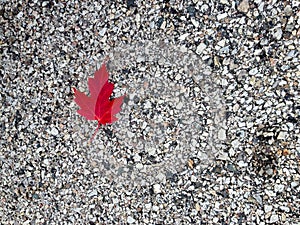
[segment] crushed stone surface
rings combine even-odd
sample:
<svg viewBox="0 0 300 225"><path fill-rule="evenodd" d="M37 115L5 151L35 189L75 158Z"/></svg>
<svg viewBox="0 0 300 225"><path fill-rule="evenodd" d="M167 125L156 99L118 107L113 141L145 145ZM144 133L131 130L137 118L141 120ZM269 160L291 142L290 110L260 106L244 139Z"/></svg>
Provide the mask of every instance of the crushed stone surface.
<svg viewBox="0 0 300 225"><path fill-rule="evenodd" d="M264 224L300 224L300 218L300 92L300 73L299 54L300 26L299 1L224 0L202 1L198 0L186 1L140 1L136 0L118 1L46 1L0 0L0 126L1 130L0 147L0 224ZM99 68L106 57L109 57L108 66L111 81L115 84L114 97L126 95L118 121L101 128L91 144L89 140L97 126L96 121L88 121L76 113L78 107L73 100L72 86L88 94L87 79Z"/></svg>

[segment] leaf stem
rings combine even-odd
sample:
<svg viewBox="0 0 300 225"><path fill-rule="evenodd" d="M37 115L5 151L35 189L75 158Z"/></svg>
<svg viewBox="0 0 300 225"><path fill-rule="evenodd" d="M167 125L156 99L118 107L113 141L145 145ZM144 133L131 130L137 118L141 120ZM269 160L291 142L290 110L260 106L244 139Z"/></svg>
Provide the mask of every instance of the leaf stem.
<svg viewBox="0 0 300 225"><path fill-rule="evenodd" d="M99 122L98 125L95 131L94 132L93 136L91 137L89 142L91 143L98 131L101 125Z"/></svg>

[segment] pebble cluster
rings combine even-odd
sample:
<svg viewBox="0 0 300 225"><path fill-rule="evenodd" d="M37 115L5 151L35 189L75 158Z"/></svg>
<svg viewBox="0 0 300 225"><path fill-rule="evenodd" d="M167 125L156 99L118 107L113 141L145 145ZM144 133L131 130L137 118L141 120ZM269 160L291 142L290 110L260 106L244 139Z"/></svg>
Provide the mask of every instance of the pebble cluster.
<svg viewBox="0 0 300 225"><path fill-rule="evenodd" d="M0 0L0 126L1 130L0 149L0 224L261 224L300 224L300 218L300 67L299 58L300 22L299 1L225 0L192 0L188 1L166 0L141 1L137 0L98 1L60 0L50 1ZM95 121L87 121L76 113L77 107L73 100L72 86L87 92L87 77L91 76L108 55L109 59L110 80L115 84L114 96L127 95L117 122L101 128L92 143L88 142L96 127Z"/></svg>

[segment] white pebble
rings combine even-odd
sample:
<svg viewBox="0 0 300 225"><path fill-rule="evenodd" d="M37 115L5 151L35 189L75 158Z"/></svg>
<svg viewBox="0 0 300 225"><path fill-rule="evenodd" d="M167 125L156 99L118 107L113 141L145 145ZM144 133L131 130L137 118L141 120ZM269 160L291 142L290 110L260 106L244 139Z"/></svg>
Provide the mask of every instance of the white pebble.
<svg viewBox="0 0 300 225"><path fill-rule="evenodd" d="M237 163L239 167L247 167L248 165L249 164L244 162L244 161L240 161Z"/></svg>
<svg viewBox="0 0 300 225"><path fill-rule="evenodd" d="M192 17L191 21L195 27L199 27L199 22L197 21L193 18Z"/></svg>
<svg viewBox="0 0 300 225"><path fill-rule="evenodd" d="M279 219L278 215L276 213L274 216L273 214L270 218L270 223L274 223L278 221Z"/></svg>
<svg viewBox="0 0 300 225"><path fill-rule="evenodd" d="M156 149L152 147L151 147L147 149L148 154L151 155L155 155L156 153Z"/></svg>
<svg viewBox="0 0 300 225"><path fill-rule="evenodd" d="M177 110L178 108L178 110L182 109L183 105L183 103L181 102L179 102L176 107Z"/></svg>
<svg viewBox="0 0 300 225"><path fill-rule="evenodd" d="M181 79L181 75L179 74L178 73L175 77L175 81L176 79L177 81Z"/></svg>
<svg viewBox="0 0 300 225"><path fill-rule="evenodd" d="M272 104L272 101L268 100L264 105L265 108L267 108L271 106L272 106L273 102Z"/></svg>
<svg viewBox="0 0 300 225"><path fill-rule="evenodd" d="M188 33L186 33L182 35L179 37L179 40L183 41L184 40L191 34Z"/></svg>
<svg viewBox="0 0 300 225"><path fill-rule="evenodd" d="M228 0L220 0L220 3L223 4L230 6L230 2L229 4Z"/></svg>
<svg viewBox="0 0 300 225"><path fill-rule="evenodd" d="M218 132L218 138L221 140L226 140L226 130L221 128Z"/></svg>
<svg viewBox="0 0 300 225"><path fill-rule="evenodd" d="M275 192L282 192L284 189L284 185L280 184L276 184L274 187Z"/></svg>
<svg viewBox="0 0 300 225"><path fill-rule="evenodd" d="M286 206L280 206L279 208L283 211L288 212L286 213L290 212L290 208Z"/></svg>
<svg viewBox="0 0 300 225"><path fill-rule="evenodd" d="M107 30L107 28L103 28L99 33L100 36L104 36Z"/></svg>
<svg viewBox="0 0 300 225"><path fill-rule="evenodd" d="M197 48L196 51L197 54L201 54L207 46L203 43L200 43Z"/></svg>
<svg viewBox="0 0 300 225"><path fill-rule="evenodd" d="M216 44L222 47L224 47L226 43L225 39L223 39Z"/></svg>
<svg viewBox="0 0 300 225"><path fill-rule="evenodd" d="M217 16L217 20L221 20L227 17L229 15L226 13L221 13L223 14L218 14Z"/></svg>
<svg viewBox="0 0 300 225"><path fill-rule="evenodd" d="M145 209L149 211L151 209L152 205L151 203L147 203L143 206L145 206Z"/></svg>
<svg viewBox="0 0 300 225"><path fill-rule="evenodd" d="M271 211L272 211L273 207L272 205L264 205L264 209L265 213L267 213Z"/></svg>
<svg viewBox="0 0 300 225"><path fill-rule="evenodd" d="M144 108L146 109L150 109L151 108L151 104L148 100L145 104Z"/></svg>
<svg viewBox="0 0 300 225"><path fill-rule="evenodd" d="M58 135L59 131L58 133L58 130L54 127L53 126L51 130L48 130L48 133L55 136Z"/></svg>
<svg viewBox="0 0 300 225"><path fill-rule="evenodd" d="M160 184L154 184L153 187L153 192L157 194L160 193L161 193L161 189Z"/></svg>
<svg viewBox="0 0 300 225"><path fill-rule="evenodd" d="M240 144L239 140L235 140L231 142L232 147L234 148L238 148Z"/></svg>
<svg viewBox="0 0 300 225"><path fill-rule="evenodd" d="M159 207L155 205L152 207L152 210L157 212L158 210L159 212Z"/></svg>
<svg viewBox="0 0 300 225"><path fill-rule="evenodd" d="M143 164L141 163L137 163L136 166L136 168L140 170L143 169Z"/></svg>
<svg viewBox="0 0 300 225"><path fill-rule="evenodd" d="M286 138L287 134L287 132L285 132L281 131L278 136L277 138L278 140L282 140Z"/></svg>
<svg viewBox="0 0 300 225"><path fill-rule="evenodd" d="M133 217L129 216L127 218L127 223L131 224L135 222L135 219Z"/></svg>
<svg viewBox="0 0 300 225"><path fill-rule="evenodd" d="M256 75L258 73L258 69L256 68L254 68L249 71L249 75Z"/></svg>
<svg viewBox="0 0 300 225"><path fill-rule="evenodd" d="M263 99L259 99L256 103L259 105L263 104L264 102L264 100Z"/></svg>
<svg viewBox="0 0 300 225"><path fill-rule="evenodd" d="M283 37L282 36L283 33L281 28L278 28L274 34L273 33L273 37L277 39L278 40L279 40Z"/></svg>

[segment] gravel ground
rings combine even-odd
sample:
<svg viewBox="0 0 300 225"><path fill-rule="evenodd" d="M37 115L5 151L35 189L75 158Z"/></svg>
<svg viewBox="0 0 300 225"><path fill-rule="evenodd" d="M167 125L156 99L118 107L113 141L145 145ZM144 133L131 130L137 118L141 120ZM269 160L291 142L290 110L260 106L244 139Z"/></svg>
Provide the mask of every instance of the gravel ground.
<svg viewBox="0 0 300 225"><path fill-rule="evenodd" d="M299 1L257 0L181 1L177 0L155 1L100 1L93 3L75 0L38 1L0 0L0 70L1 74L0 93L1 112L0 173L0 224L300 224L300 134L299 130L300 112L300 73L299 54L300 20ZM96 127L96 121L87 121L76 113L77 109L71 87L87 92L87 80L102 63L107 55L110 59L108 65L111 81L115 84L114 97L127 94L117 122L101 128L92 143L88 142Z"/></svg>

